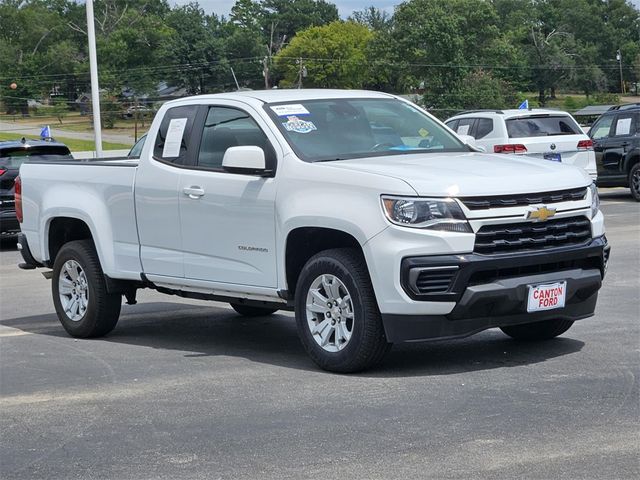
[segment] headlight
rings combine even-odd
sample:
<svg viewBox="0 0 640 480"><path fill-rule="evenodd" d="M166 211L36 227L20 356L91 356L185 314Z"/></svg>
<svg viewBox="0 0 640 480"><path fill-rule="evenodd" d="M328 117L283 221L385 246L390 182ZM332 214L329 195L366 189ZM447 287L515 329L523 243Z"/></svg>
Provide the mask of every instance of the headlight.
<svg viewBox="0 0 640 480"><path fill-rule="evenodd" d="M594 182L589 187L591 194L591 218L595 217L599 210L600 203L599 199L598 190Z"/></svg>
<svg viewBox="0 0 640 480"><path fill-rule="evenodd" d="M471 228L458 204L452 199L438 199L403 197L382 196L382 203L385 216L394 224L408 227L441 230L457 232L472 233Z"/></svg>

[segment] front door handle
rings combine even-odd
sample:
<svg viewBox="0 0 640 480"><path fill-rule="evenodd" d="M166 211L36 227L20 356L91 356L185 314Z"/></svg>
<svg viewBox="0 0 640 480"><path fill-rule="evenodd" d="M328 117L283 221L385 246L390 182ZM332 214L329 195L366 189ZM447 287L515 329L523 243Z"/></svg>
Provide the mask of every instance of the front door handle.
<svg viewBox="0 0 640 480"><path fill-rule="evenodd" d="M203 196L204 196L205 192L200 186L193 186L189 187L185 187L183 190L183 193L192 199L197 199Z"/></svg>

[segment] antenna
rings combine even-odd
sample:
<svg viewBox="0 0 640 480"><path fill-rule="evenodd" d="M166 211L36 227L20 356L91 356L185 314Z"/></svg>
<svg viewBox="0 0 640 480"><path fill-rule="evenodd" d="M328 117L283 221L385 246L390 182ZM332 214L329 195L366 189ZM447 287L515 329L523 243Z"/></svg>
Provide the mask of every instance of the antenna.
<svg viewBox="0 0 640 480"><path fill-rule="evenodd" d="M238 91L239 89L240 91L240 87L234 71L232 67L230 67L231 71L232 74Z"/></svg>

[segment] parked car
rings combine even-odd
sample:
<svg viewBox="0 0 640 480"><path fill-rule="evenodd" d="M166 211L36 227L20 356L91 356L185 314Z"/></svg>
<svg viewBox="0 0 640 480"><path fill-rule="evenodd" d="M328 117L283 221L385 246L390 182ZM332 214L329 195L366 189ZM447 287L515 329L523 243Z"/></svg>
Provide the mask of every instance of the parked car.
<svg viewBox="0 0 640 480"><path fill-rule="evenodd" d="M520 109L510 110L481 110L462 113L446 120L445 124L460 135L470 135L475 138L477 146L488 152L507 154L525 155L536 158L575 165L584 168L594 181L598 176L592 142L571 115L562 111L538 109L528 110Z"/></svg>
<svg viewBox="0 0 640 480"><path fill-rule="evenodd" d="M10 237L15 237L20 231L19 223L16 214L14 202L14 182L20 167L24 162L37 159L41 161L72 160L70 151L64 144L55 142L35 140L28 140L24 138L21 140L0 142L0 234L1 238Z"/></svg>
<svg viewBox="0 0 640 480"><path fill-rule="evenodd" d="M138 139L138 140L132 147L127 156L129 158L139 158L141 154L146 138L146 134L142 136Z"/></svg>
<svg viewBox="0 0 640 480"><path fill-rule="evenodd" d="M52 297L58 317L69 335L94 338L111 332L119 319L122 294L133 305L138 288L152 288L167 294L229 302L240 315L268 315L280 310L294 310L298 333L307 353L323 369L349 373L376 365L393 343L462 337L496 326L515 339L544 340L563 334L577 320L593 316L609 253L597 191L589 175L580 168L531 158L477 153L427 112L401 98L378 92L304 89L237 92L186 98L164 103L147 136L139 159L23 164L15 196L22 220L20 243L25 268L52 267Z"/></svg>
<svg viewBox="0 0 640 480"><path fill-rule="evenodd" d="M598 186L609 187L629 187L635 200L640 201L640 103L625 105L615 106L600 116L590 129L589 135L593 141L598 171Z"/></svg>
<svg viewBox="0 0 640 480"><path fill-rule="evenodd" d="M154 113L153 109L147 106L141 105L136 106L132 106L127 108L123 115L124 118L133 118L137 113L139 117L148 116Z"/></svg>

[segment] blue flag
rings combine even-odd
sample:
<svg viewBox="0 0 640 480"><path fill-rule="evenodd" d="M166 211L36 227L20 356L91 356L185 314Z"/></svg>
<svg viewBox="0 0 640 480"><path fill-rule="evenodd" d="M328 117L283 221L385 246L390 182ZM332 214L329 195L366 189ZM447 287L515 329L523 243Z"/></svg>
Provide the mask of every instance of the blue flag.
<svg viewBox="0 0 640 480"><path fill-rule="evenodd" d="M526 99L519 105L518 109L527 109L529 108L528 99Z"/></svg>
<svg viewBox="0 0 640 480"><path fill-rule="evenodd" d="M51 138L51 134L49 125L45 125L41 130L40 137L43 139Z"/></svg>

